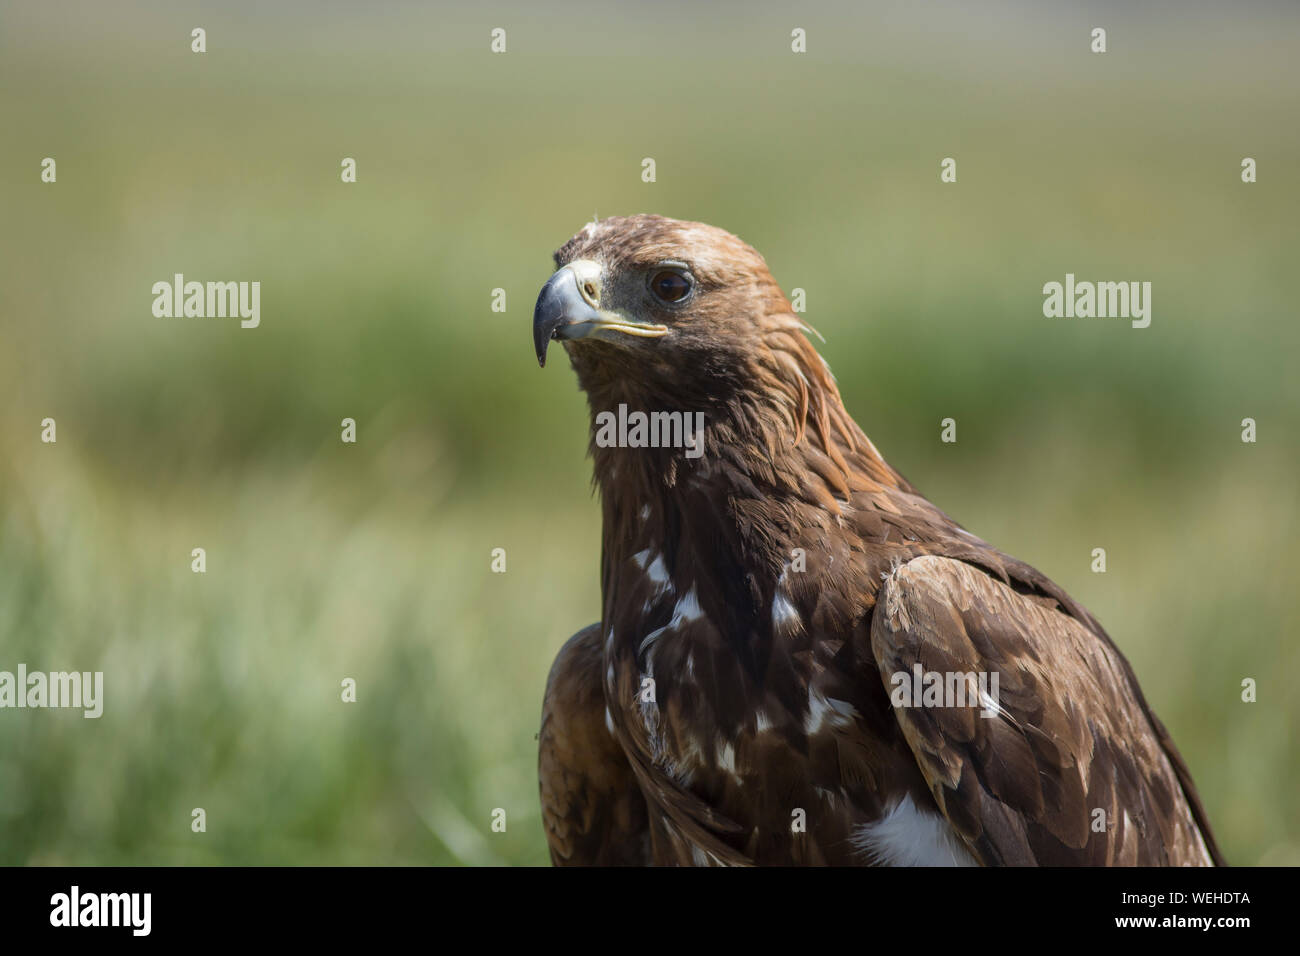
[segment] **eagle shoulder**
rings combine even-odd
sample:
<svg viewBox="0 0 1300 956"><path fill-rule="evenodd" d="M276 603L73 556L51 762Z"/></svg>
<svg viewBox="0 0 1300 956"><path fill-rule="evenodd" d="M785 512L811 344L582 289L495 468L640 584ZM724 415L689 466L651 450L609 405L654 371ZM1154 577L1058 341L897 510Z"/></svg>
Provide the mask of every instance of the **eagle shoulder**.
<svg viewBox="0 0 1300 956"><path fill-rule="evenodd" d="M983 695L973 707L896 698L894 712L938 807L978 859L986 865L1212 865L1215 859L1200 826L1196 794L1184 792L1180 759L1148 711L1127 663L1106 637L1067 614L1020 593L969 563L927 554L897 566L885 578L871 624L871 650L888 694L918 670L945 675L975 674ZM993 701L986 699L989 686L997 686Z"/></svg>

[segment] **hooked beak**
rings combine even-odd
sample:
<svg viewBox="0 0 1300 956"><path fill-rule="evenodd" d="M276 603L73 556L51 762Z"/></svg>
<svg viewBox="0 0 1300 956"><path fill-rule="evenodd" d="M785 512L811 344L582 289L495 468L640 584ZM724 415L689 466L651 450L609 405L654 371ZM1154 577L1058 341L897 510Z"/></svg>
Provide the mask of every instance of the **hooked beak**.
<svg viewBox="0 0 1300 956"><path fill-rule="evenodd" d="M589 260L575 260L556 271L542 288L535 307L533 323L533 338L539 365L544 367L549 342L553 339L573 340L589 336L605 339L617 339L623 336L660 337L669 332L666 326L639 322L620 312L600 309L601 269L599 263Z"/></svg>

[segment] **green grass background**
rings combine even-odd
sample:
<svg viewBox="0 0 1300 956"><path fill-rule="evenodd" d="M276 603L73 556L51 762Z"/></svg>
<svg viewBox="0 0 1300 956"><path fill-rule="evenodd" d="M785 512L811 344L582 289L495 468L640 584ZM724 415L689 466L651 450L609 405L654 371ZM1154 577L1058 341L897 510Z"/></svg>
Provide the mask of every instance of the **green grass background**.
<svg viewBox="0 0 1300 956"><path fill-rule="evenodd" d="M0 3L0 666L105 671L106 711L97 722L68 711L0 711L0 864L544 863L533 741L547 667L562 641L598 616L598 509L590 494L584 402L564 361L540 371L530 350L530 310L555 248L592 216L650 212L720 224L758 246L785 290L801 286L850 410L893 464L966 527L1045 571L1097 614L1126 654L1189 761L1231 862L1300 863L1297 663L1297 252L1300 20L1294 7L1103 7L844 5L540 5L84 3ZM1153 324L1043 318L1041 286L1065 276L1153 282ZM172 276L262 282L262 324L152 317L150 285ZM1090 27L1108 27L1110 53L1088 53ZM488 53L489 29L508 29L508 54ZM959 443L939 443L939 420L957 418ZM958 184L939 184L942 157L958 159ZM1260 182L1240 183L1241 157L1258 159ZM339 183L342 157L358 159L359 183ZM343 416L360 423L355 447L338 441ZM792 27L808 30L808 54L788 52ZM1089 572L1091 548L1107 548L1109 573ZM188 51L193 26L207 28L209 53ZM38 181L42 157L57 158L58 184ZM339 702L341 678L358 680L358 703ZM1243 677L1259 681L1259 703L1240 702ZM1259 421L1258 444L1239 441L1245 416ZM39 442L44 417L58 420L57 445ZM489 573L494 547L507 549L508 573ZM190 573L193 547L207 549L208 573ZM207 833L190 832L191 808L207 809ZM640 182L644 156L657 159L658 182ZM507 289L507 312L489 310L495 287ZM508 811L505 834L489 828L496 807Z"/></svg>

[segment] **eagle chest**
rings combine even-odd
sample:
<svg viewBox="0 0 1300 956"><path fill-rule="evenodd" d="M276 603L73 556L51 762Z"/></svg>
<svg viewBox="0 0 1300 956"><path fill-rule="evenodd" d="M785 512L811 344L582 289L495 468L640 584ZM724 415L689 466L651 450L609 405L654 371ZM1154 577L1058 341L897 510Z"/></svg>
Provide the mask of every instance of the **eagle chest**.
<svg viewBox="0 0 1300 956"><path fill-rule="evenodd" d="M721 729L741 716L720 711L737 705L720 688L733 681L733 675L721 673L722 635L701 602L696 584L675 581L662 554L647 548L633 555L616 584L605 620L605 696L609 708L620 713L627 734L657 768L684 786L690 786L701 772L716 769L734 773L735 741L727 739Z"/></svg>
<svg viewBox="0 0 1300 956"><path fill-rule="evenodd" d="M700 596L697 582L679 580L666 565L662 555L649 547L633 555L614 584L603 627L607 723L613 734L616 717L629 745L641 752L657 772L716 804L731 803L730 797L762 788L792 772L806 778L808 749L790 746L791 730L820 732L846 725L853 708L810 691L802 678L797 681L799 700L781 704L742 661L733 638L723 628L760 629L762 620L721 625L722 613ZM806 702L814 727L790 727L790 710L802 711ZM779 602L774 611L780 618L797 614L790 602Z"/></svg>

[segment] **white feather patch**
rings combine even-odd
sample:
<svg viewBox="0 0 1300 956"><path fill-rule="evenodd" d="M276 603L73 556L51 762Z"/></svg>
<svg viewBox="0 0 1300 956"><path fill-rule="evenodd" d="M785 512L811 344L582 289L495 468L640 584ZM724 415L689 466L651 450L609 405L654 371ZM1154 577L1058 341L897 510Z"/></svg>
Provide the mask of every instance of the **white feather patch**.
<svg viewBox="0 0 1300 956"><path fill-rule="evenodd" d="M778 588L774 596L772 607L772 616L773 630L779 633L786 632L795 632L802 630L803 622L797 610L783 590Z"/></svg>
<svg viewBox="0 0 1300 956"><path fill-rule="evenodd" d="M857 827L851 839L856 849L874 863L891 866L978 866L977 862L945 818L935 813L916 807L910 795L906 795L878 821Z"/></svg>
<svg viewBox="0 0 1300 956"><path fill-rule="evenodd" d="M661 588L669 583L669 576L665 563L664 565L662 554L658 554L649 566L645 568L647 575L652 583Z"/></svg>
<svg viewBox="0 0 1300 956"><path fill-rule="evenodd" d="M818 689L809 693L809 712L805 720L805 733L813 734L819 731L824 724L833 727L848 727L859 713L848 702L824 696Z"/></svg>
<svg viewBox="0 0 1300 956"><path fill-rule="evenodd" d="M688 592L679 599L668 627L674 629L685 623L694 621L702 617L703 613L697 598L695 587L693 585Z"/></svg>

